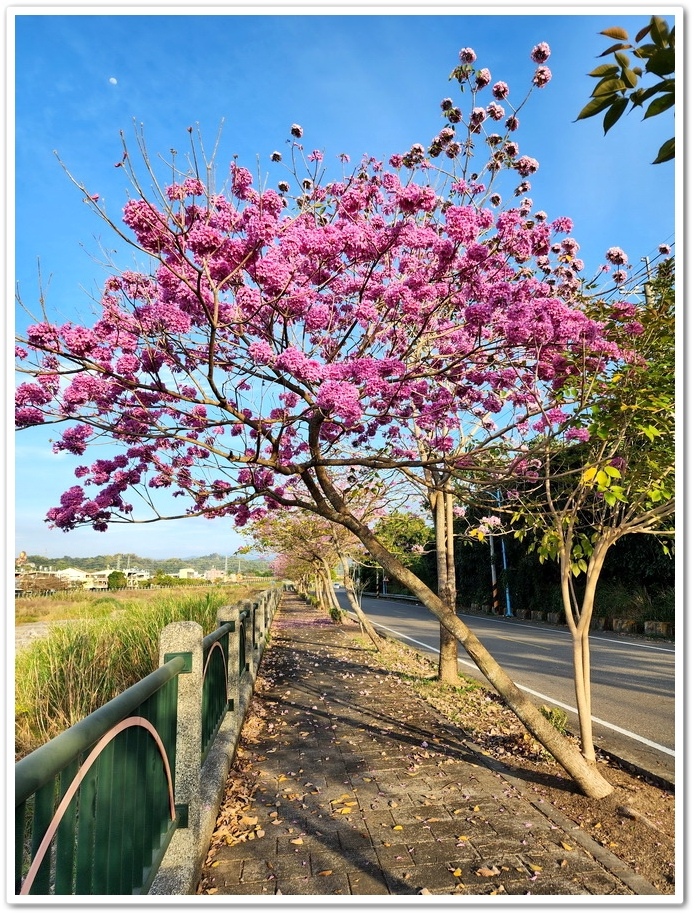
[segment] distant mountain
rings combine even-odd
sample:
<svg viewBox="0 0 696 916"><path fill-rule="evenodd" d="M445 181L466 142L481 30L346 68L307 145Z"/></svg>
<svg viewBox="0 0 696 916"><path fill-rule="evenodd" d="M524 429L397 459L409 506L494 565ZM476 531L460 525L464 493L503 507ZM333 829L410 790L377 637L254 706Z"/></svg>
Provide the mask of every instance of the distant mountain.
<svg viewBox="0 0 696 916"><path fill-rule="evenodd" d="M129 554L98 555L90 558L65 556L59 558L50 558L39 555L27 555L27 565L31 564L34 569L44 569L56 571L69 568L77 568L86 571L94 571L106 569L137 569L149 571L154 574L158 571L168 574L177 574L181 568L190 568L201 574L213 568L231 573L239 572L243 574L257 573L261 574L270 570L270 561L257 556L240 557L226 556L216 553L198 557L174 558L157 560Z"/></svg>

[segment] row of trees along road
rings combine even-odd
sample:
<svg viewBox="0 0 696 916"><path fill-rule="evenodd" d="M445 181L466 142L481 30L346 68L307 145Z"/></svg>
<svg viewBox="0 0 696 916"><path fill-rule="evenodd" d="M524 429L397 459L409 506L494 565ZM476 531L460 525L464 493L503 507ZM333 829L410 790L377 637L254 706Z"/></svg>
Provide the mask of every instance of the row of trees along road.
<svg viewBox="0 0 696 916"><path fill-rule="evenodd" d="M450 80L472 99L469 115L448 97L440 104L444 125L427 147L418 144L383 161L367 156L354 169L344 160L341 176L329 175L320 150L304 150L301 125L292 125L289 154L271 153L271 164L284 172L276 190L256 188L250 171L233 161L225 194L213 187L213 166L190 129L191 156L170 163L168 185L150 158L142 131L136 130L137 157L124 138L120 164L135 191L124 207L123 227L113 222L92 191L65 170L97 217L152 265L146 271L122 270L107 280L93 327L59 324L42 313L18 340L19 369L32 377L17 388L17 427L68 420L54 448L80 457L107 436L114 451L76 469L78 481L46 515L49 523L67 531L83 524L102 531L112 523L134 521L133 491L143 493L154 517L227 516L237 527L289 508L306 511L351 533L390 576L418 597L469 655L515 713L588 796L603 797L613 789L588 758L553 728L455 613L449 560L455 496L465 481L468 492L478 492L514 475L522 484L537 474L530 434L576 446L593 437L587 414L616 373L633 364L639 325L609 294L586 301L570 218L550 219L526 197L539 162L521 152L514 136L524 104L550 80L547 44L532 49L531 86L520 104L513 104L508 84L493 81L471 48L463 48ZM406 489L425 499L435 524L442 567L437 590L431 590L379 539L362 499L374 486L403 504ZM623 263L624 253L611 248L609 261Z"/></svg>

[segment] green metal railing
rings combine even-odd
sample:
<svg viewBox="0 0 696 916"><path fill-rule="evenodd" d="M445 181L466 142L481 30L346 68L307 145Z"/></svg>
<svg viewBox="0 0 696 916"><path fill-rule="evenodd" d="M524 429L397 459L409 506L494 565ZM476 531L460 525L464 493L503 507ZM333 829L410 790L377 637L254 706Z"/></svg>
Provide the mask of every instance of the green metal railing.
<svg viewBox="0 0 696 916"><path fill-rule="evenodd" d="M179 781L188 791L201 770L228 711L234 710L238 730L253 687L251 683L279 597L277 590L265 594L263 600L228 609L233 620L218 619L221 626L202 640L202 669L192 663L195 645L160 647L163 666L72 727L15 764L15 895L135 895L149 892L176 828L188 826L191 805L199 804L197 791L177 797ZM181 728L177 717L200 716L201 733L200 752L184 738L177 757L177 741L191 729ZM180 696L180 689L189 698L192 683L198 683L198 698L192 710Z"/></svg>
<svg viewBox="0 0 696 916"><path fill-rule="evenodd" d="M247 638L247 625L250 615L248 610L243 610L239 616L240 621L239 634L239 651L238 649L239 663L238 673L240 677L248 670L249 666L247 662L246 652Z"/></svg>
<svg viewBox="0 0 696 916"><path fill-rule="evenodd" d="M227 690L229 659L229 641L234 630L234 622L225 624L203 639L202 729L201 751L202 761L206 758L230 705Z"/></svg>
<svg viewBox="0 0 696 916"><path fill-rule="evenodd" d="M75 725L19 761L15 768L15 893L35 895L146 894L176 826L173 783L176 748L177 679L185 664L182 658L175 658Z"/></svg>

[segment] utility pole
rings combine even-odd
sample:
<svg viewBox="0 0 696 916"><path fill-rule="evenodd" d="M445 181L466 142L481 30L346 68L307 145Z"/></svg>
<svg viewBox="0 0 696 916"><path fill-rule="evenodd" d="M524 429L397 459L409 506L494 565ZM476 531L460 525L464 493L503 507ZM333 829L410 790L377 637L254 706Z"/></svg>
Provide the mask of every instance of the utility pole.
<svg viewBox="0 0 696 916"><path fill-rule="evenodd" d="M650 262L648 257L643 257L642 259L646 265L647 280L643 286L643 289L645 298L646 306L651 307L653 306L654 302L651 280L652 279L651 275Z"/></svg>
<svg viewBox="0 0 696 916"><path fill-rule="evenodd" d="M497 581L495 558L494 541L493 535L489 535L490 560L492 581L492 612L497 616L499 604L498 600Z"/></svg>
<svg viewBox="0 0 696 916"><path fill-rule="evenodd" d="M504 537L501 536L501 547L503 571L505 580L506 611L505 616L509 618L514 616L511 606L510 593L507 575L507 561L505 543Z"/></svg>

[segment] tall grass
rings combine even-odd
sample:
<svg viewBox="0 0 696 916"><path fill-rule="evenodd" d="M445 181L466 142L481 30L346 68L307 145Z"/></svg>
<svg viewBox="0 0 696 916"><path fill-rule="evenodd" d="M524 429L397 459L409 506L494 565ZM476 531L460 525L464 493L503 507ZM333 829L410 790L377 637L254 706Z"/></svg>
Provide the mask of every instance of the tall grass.
<svg viewBox="0 0 696 916"><path fill-rule="evenodd" d="M205 594L210 590L209 586L188 584L163 590L137 589L128 589L104 592L91 592L80 589L60 591L52 595L44 596L33 595L15 598L15 623L19 625L27 623L48 622L105 617L116 611L137 606L148 607L162 595ZM242 585L221 587L226 591L244 588Z"/></svg>
<svg viewBox="0 0 696 916"><path fill-rule="evenodd" d="M205 635L216 629L216 611L222 606L235 603L259 590L239 587L232 589L217 589L203 594L198 590L183 594L151 597L146 604L141 600L122 600L115 615L104 619L83 619L53 626L48 637L37 640L17 653L15 665L15 685L16 754L20 758L63 731L149 674L158 667L159 633L169 623L182 620L193 620L201 624Z"/></svg>

